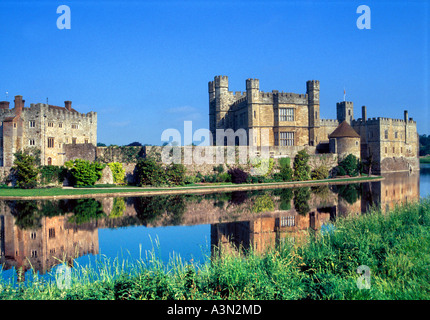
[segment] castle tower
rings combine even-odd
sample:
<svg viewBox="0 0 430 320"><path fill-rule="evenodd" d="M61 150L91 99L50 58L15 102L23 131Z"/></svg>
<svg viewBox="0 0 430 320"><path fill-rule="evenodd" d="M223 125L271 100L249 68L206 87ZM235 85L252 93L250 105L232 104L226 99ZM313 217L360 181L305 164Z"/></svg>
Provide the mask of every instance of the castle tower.
<svg viewBox="0 0 430 320"><path fill-rule="evenodd" d="M258 128L260 124L259 113L260 115L260 107L258 103L259 101L259 96L260 92L259 87L259 79L250 79L250 78L246 80L246 93L248 108L248 127L252 129L252 134L248 136L248 141L249 145L262 145L261 140L260 142L261 136L260 129Z"/></svg>
<svg viewBox="0 0 430 320"><path fill-rule="evenodd" d="M351 121L354 120L353 106L353 102L345 101L341 101L343 102L339 102L336 104L337 110L337 119L339 123L345 121L349 124L351 124Z"/></svg>
<svg viewBox="0 0 430 320"><path fill-rule="evenodd" d="M316 132L320 125L319 116L320 118L320 105L319 100L320 84L318 80L311 80L306 83L308 99L308 104L309 138L309 146L316 146L318 143L318 138Z"/></svg>

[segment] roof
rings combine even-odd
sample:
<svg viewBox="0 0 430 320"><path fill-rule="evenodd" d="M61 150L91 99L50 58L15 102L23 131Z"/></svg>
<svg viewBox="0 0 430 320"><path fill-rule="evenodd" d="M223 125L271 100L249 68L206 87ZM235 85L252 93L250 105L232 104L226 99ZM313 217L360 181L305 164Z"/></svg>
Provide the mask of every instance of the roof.
<svg viewBox="0 0 430 320"><path fill-rule="evenodd" d="M50 108L61 110L64 110L69 111L64 107L62 107L53 105L49 105ZM72 108L71 109L70 111L74 112L78 112L78 111Z"/></svg>
<svg viewBox="0 0 430 320"><path fill-rule="evenodd" d="M360 135L345 121L343 121L329 136L329 138L340 138L347 137L356 138L360 138Z"/></svg>

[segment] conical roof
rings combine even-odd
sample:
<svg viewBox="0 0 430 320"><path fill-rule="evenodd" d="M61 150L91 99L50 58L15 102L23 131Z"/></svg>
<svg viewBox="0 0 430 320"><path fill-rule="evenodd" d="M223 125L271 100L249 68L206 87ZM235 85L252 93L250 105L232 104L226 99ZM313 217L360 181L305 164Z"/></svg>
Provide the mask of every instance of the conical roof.
<svg viewBox="0 0 430 320"><path fill-rule="evenodd" d="M329 136L329 138L338 138L347 137L356 138L360 138L360 135L345 121L343 121Z"/></svg>

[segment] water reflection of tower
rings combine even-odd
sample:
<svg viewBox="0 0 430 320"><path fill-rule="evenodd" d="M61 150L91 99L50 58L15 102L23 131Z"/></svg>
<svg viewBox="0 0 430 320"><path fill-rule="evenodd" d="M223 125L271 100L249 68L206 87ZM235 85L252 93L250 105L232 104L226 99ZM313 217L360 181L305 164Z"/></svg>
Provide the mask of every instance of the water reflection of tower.
<svg viewBox="0 0 430 320"><path fill-rule="evenodd" d="M53 267L63 261L73 265L73 259L86 254L98 254L98 233L97 228L79 228L75 225L71 225L67 222L70 215L57 216L53 217L42 217L38 222L38 224L29 228L23 228L16 225L16 219L11 213L7 205L1 204L2 210L0 215L1 243L1 252L0 261L5 271L11 268L20 269L25 272L31 268L43 275Z"/></svg>
<svg viewBox="0 0 430 320"><path fill-rule="evenodd" d="M298 244L305 240L307 236L309 228L319 230L324 223L334 219L336 212L336 207L328 207L313 210L305 215L301 215L294 212L284 211L286 212L272 212L273 216L269 216L261 217L246 221L212 224L211 227L211 242L212 254L216 253L215 248L222 247L224 252L233 252L239 249L243 249L247 250L251 249L255 252L260 253L264 252L267 248L282 245L287 241Z"/></svg>

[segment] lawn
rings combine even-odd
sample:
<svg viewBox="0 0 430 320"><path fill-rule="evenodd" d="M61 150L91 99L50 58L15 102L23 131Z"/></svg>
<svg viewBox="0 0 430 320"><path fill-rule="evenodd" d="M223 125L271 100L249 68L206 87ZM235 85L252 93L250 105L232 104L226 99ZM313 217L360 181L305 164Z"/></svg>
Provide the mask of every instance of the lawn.
<svg viewBox="0 0 430 320"><path fill-rule="evenodd" d="M301 181L249 184L218 183L196 184L183 186L165 187L144 187L122 186L92 186L88 188L81 187L79 188L47 188L25 189L21 189L9 187L4 187L0 188L0 198L17 197L53 197L68 196L91 195L99 195L118 194L125 193L130 194L135 193L135 195L165 191L167 195L170 191L180 190L185 191L196 192L200 190L205 190L212 189L216 192L216 189L229 189L233 190L236 188L251 188L284 187L313 184L330 183L359 182L363 181L380 179L382 177L374 176L371 177L364 176L360 177L336 179L317 180Z"/></svg>

